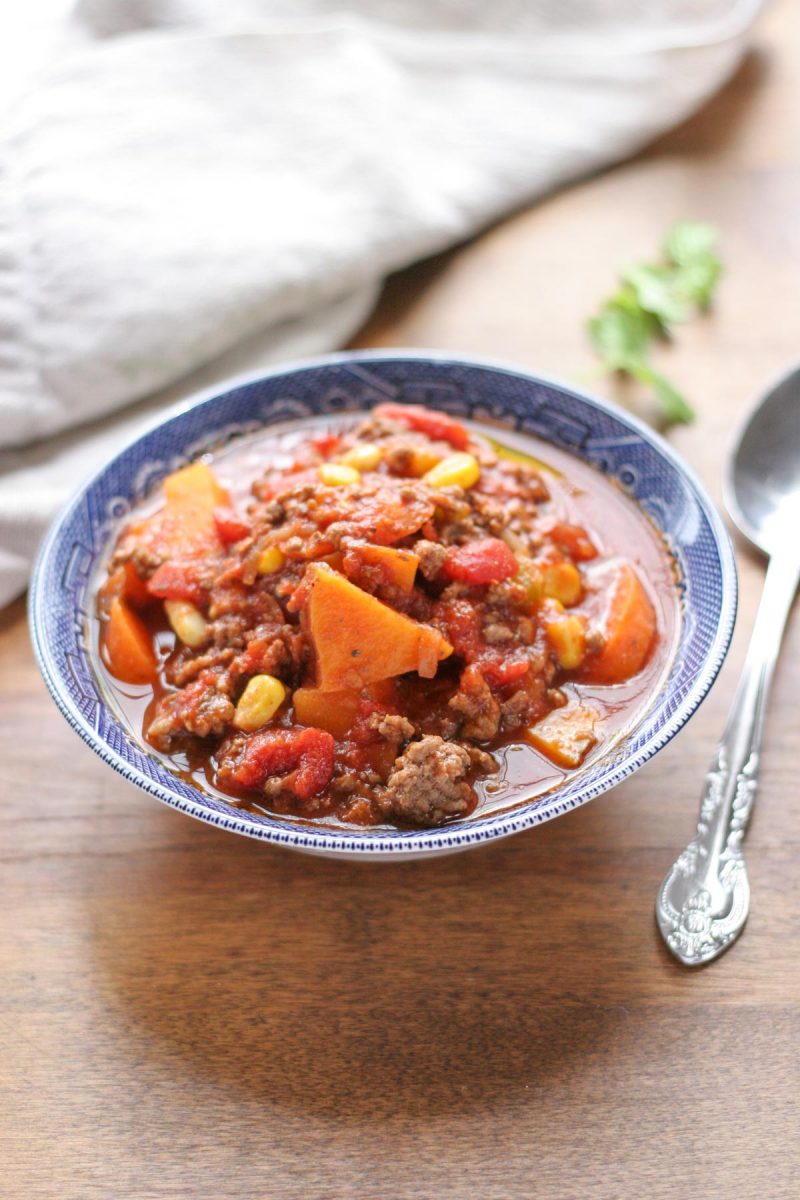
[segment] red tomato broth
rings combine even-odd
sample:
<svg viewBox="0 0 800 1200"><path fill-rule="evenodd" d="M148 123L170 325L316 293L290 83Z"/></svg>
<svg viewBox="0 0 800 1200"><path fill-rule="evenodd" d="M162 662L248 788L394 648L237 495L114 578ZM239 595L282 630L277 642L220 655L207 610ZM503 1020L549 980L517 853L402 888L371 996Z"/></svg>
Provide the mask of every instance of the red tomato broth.
<svg viewBox="0 0 800 1200"><path fill-rule="evenodd" d="M571 701L587 705L597 712L602 735L577 770L585 770L630 728L645 710L671 660L680 622L674 563L656 529L621 489L578 459L534 439L498 431L501 443L493 433L493 444L501 450L510 445L510 457L527 456L545 466L550 499L546 507L554 523L587 530L602 566L620 547L637 570L655 611L659 636L644 667L632 679L611 685L583 683L567 678L560 685ZM274 471L287 468L296 457L297 447L321 430L333 449L339 444L336 432L353 422L352 416L259 433L229 446L214 456L212 466L221 486L230 496L230 507L245 523L252 477L262 475L267 465ZM491 741L491 750L499 765L495 775L470 779L475 792L475 806L461 815L504 809L556 787L576 770L560 767L516 734L500 735ZM165 755L172 769L203 789L259 811L289 813L301 819L344 825L335 806L321 798L312 815L289 802L262 802L250 795L219 787L213 751L190 744ZM121 685L101 662L99 668L127 724L137 738L160 700L171 691L163 675L163 665L176 641L159 607L140 613L161 648L162 670L153 689ZM441 663L436 679L427 682L412 674L399 679L400 709L424 725L426 706L433 704L437 690L452 686L461 664L453 661ZM292 725L291 703L274 718L277 726ZM139 519L158 508L160 497L154 497L136 514ZM590 553L581 553L588 571L593 566Z"/></svg>

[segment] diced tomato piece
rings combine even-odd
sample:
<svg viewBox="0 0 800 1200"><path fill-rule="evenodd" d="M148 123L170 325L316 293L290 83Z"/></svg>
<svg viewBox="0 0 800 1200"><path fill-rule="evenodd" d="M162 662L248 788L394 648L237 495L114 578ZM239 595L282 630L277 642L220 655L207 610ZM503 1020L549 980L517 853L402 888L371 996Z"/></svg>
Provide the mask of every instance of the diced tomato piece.
<svg viewBox="0 0 800 1200"><path fill-rule="evenodd" d="M231 764L224 763L219 770L223 781L245 789L258 788L269 776L284 776L284 784L298 799L306 800L323 789L329 782L333 771L335 742L331 734L319 729L304 727L259 730L249 737L237 759Z"/></svg>
<svg viewBox="0 0 800 1200"><path fill-rule="evenodd" d="M380 487L373 493L359 498L356 509L347 515L347 522L353 534L364 538L374 545L387 546L420 530L424 524L433 518L435 507L431 500L422 494L412 494L406 499L399 498L396 489L391 487Z"/></svg>
<svg viewBox="0 0 800 1200"><path fill-rule="evenodd" d="M227 545L234 543L248 536L250 532L250 525L234 511L233 507L226 506L220 506L213 509L213 518L221 541Z"/></svg>
<svg viewBox="0 0 800 1200"><path fill-rule="evenodd" d="M397 711L394 708L362 695L359 701L358 708L355 719L348 733L349 739L360 744L366 744L383 741L382 735L370 724L372 717L376 715L385 716Z"/></svg>
<svg viewBox="0 0 800 1200"><path fill-rule="evenodd" d="M161 599L188 601L193 604L203 604L206 593L200 581L197 566L192 562L173 561L164 563L158 567L148 582L147 587L151 596Z"/></svg>
<svg viewBox="0 0 800 1200"><path fill-rule="evenodd" d="M293 448L293 456L291 464L288 470L292 472L301 472L310 468L316 470L321 461L329 458L339 450L342 442L342 436L332 432L328 432L309 438Z"/></svg>
<svg viewBox="0 0 800 1200"><path fill-rule="evenodd" d="M482 627L483 614L481 608L467 600L458 598L438 602L435 611L435 621L453 647L454 654L469 664L476 664L492 687L502 688L516 683L527 675L530 669L530 660L524 652L518 652L514 655L486 645Z"/></svg>
<svg viewBox="0 0 800 1200"><path fill-rule="evenodd" d="M518 568L518 562L509 547L501 539L489 537L462 546L450 547L441 571L447 578L473 585L482 585L500 582L516 575Z"/></svg>
<svg viewBox="0 0 800 1200"><path fill-rule="evenodd" d="M199 720L203 707L208 703L209 695L216 693L216 676L210 671L206 670L201 672L196 678L177 691L168 695L162 702L162 712L165 708L174 720L177 729L191 728Z"/></svg>
<svg viewBox="0 0 800 1200"><path fill-rule="evenodd" d="M556 546L576 562L593 560L598 552L588 534L582 527L564 522L557 522L547 530L548 535Z"/></svg>
<svg viewBox="0 0 800 1200"><path fill-rule="evenodd" d="M310 439L309 444L315 448L322 456L327 457L339 449L342 441L341 435L333 433L326 433Z"/></svg>
<svg viewBox="0 0 800 1200"><path fill-rule="evenodd" d="M412 429L425 434L432 439L446 441L459 450L465 450L469 443L469 433L463 425L445 413L418 405L409 405L386 403L377 406L374 410L376 416L403 423Z"/></svg>
<svg viewBox="0 0 800 1200"><path fill-rule="evenodd" d="M467 600L459 599L438 601L435 610L435 623L444 633L448 641L452 644L455 655L470 663L476 661L486 649L482 631L481 612Z"/></svg>
<svg viewBox="0 0 800 1200"><path fill-rule="evenodd" d="M300 486L308 484L319 484L318 468L304 468L297 466L284 470L268 471L263 477L255 481L252 488L253 494L260 500L267 502L282 494Z"/></svg>
<svg viewBox="0 0 800 1200"><path fill-rule="evenodd" d="M300 612L307 606L310 596L314 580L314 574L312 570L306 570L303 575L298 585L292 592L287 602L287 607L288 611L293 613Z"/></svg>
<svg viewBox="0 0 800 1200"><path fill-rule="evenodd" d="M478 660L480 668L487 681L494 687L505 687L517 682L528 673L530 666L530 661L527 657L513 658L502 658L494 651Z"/></svg>

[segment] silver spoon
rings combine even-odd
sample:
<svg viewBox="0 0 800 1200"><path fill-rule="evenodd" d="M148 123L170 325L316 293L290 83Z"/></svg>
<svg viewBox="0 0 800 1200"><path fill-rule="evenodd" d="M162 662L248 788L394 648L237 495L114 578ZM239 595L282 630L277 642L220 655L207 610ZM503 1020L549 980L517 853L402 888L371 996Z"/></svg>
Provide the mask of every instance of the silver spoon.
<svg viewBox="0 0 800 1200"><path fill-rule="evenodd" d="M783 633L800 577L800 371L798 367L769 391L747 420L733 454L725 489L726 508L742 533L769 558L766 580L744 666L724 732L705 782L696 834L663 881L657 897L656 912L659 928L671 952L686 965L701 965L715 959L739 936L749 913L750 891L741 845L756 795L761 738L768 694Z"/></svg>

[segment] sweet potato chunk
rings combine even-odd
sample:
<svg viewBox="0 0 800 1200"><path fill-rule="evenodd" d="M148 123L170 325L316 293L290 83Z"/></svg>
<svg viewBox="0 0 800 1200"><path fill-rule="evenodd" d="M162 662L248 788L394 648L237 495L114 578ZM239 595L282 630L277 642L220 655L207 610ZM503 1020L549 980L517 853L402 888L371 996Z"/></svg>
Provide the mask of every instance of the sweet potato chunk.
<svg viewBox="0 0 800 1200"><path fill-rule="evenodd" d="M633 566L625 561L614 565L614 574L606 595L606 604L600 626L604 641L601 651L587 658L579 676L583 681L601 684L621 683L634 676L644 667L655 639L657 626L653 605Z"/></svg>
<svg viewBox="0 0 800 1200"><path fill-rule="evenodd" d="M219 484L210 467L203 463L196 463L171 474L164 481L165 505L151 516L126 530L122 543L123 547L128 543L164 559L185 562L223 549L213 510L230 503L227 491Z"/></svg>
<svg viewBox="0 0 800 1200"><path fill-rule="evenodd" d="M117 597L112 600L109 611L108 621L104 629L103 646L105 660L113 675L121 681L132 684L152 683L156 678L157 662L150 636L141 618L134 613L123 600Z"/></svg>
<svg viewBox="0 0 800 1200"><path fill-rule="evenodd" d="M296 722L301 725L320 728L330 733L339 740L346 738L356 720L363 697L393 707L396 701L396 690L393 680L383 680L372 684L365 690L355 688L324 692L317 688L302 687L295 690L292 697Z"/></svg>
<svg viewBox="0 0 800 1200"><path fill-rule="evenodd" d="M412 671L431 677L435 674L438 661L452 653L452 648L438 632L407 617L384 604L335 572L316 564L308 569L312 574L307 612L309 631L317 654L317 685L320 691L329 692L362 687L366 684Z"/></svg>
<svg viewBox="0 0 800 1200"><path fill-rule="evenodd" d="M211 468L204 463L198 462L171 474L164 480L164 492L166 499L165 516L173 529L177 544L170 556L174 558L184 555L196 546L202 550L218 544L220 539L214 512L218 507L230 505L230 498L227 492L218 482Z"/></svg>
<svg viewBox="0 0 800 1200"><path fill-rule="evenodd" d="M351 547L347 554L368 567L377 568L382 583L393 585L406 592L411 592L419 562L419 556L411 551L387 546L378 546L365 544Z"/></svg>
<svg viewBox="0 0 800 1200"><path fill-rule="evenodd" d="M215 507L230 505L230 498L225 488L220 485L211 469L206 463L196 462L167 476L164 481L164 492L167 504L174 508L190 508L195 511L200 509L211 516Z"/></svg>
<svg viewBox="0 0 800 1200"><path fill-rule="evenodd" d="M107 616L114 599L122 599L135 609L144 608L152 599L145 582L138 574L132 562L128 560L114 570L109 576L99 591L100 611Z"/></svg>
<svg viewBox="0 0 800 1200"><path fill-rule="evenodd" d="M532 745L558 766L574 768L580 765L589 751L596 743L595 727L599 719L596 711L578 703L552 710L548 715L527 730L527 738Z"/></svg>
<svg viewBox="0 0 800 1200"><path fill-rule="evenodd" d="M354 688L337 691L322 691L317 688L307 688L303 687L295 690L292 698L296 722L303 726L320 728L328 732L339 740L343 740L347 735L355 720L359 706L360 691Z"/></svg>

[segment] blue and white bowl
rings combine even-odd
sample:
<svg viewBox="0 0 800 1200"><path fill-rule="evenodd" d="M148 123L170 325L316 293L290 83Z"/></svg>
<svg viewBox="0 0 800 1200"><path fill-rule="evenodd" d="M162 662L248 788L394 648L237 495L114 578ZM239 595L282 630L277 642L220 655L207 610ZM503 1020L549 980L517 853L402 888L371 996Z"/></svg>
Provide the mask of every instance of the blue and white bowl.
<svg viewBox="0 0 800 1200"><path fill-rule="evenodd" d="M680 730L707 694L727 653L735 618L738 585L733 554L723 523L702 487L667 444L629 415L559 384L491 363L426 353L355 352L333 355L232 383L225 391L202 397L141 436L83 486L52 527L43 543L30 590L29 608L32 637L41 671L57 706L77 733L117 772L163 802L222 829L307 852L372 859L407 858L466 849L534 826L587 802L637 770ZM237 435L298 418L362 410L388 400L424 404L469 419L533 435L570 452L617 480L659 526L676 558L681 573L681 627L675 656L666 682L627 735L585 769L554 790L502 812L481 814L434 829L416 830L338 828L243 811L177 777L155 753L129 732L98 681L89 636L94 583L123 518L168 472Z"/></svg>

